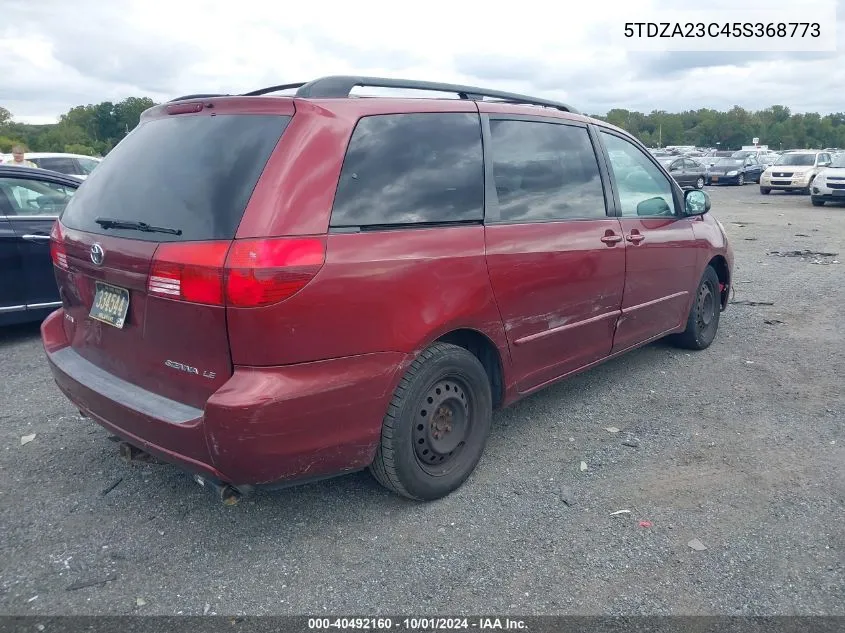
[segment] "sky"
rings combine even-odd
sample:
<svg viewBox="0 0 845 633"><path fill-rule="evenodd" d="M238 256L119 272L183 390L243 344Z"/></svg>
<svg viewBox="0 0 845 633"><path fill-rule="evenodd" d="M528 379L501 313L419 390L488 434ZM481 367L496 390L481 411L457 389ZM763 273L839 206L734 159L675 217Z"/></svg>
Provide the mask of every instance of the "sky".
<svg viewBox="0 0 845 633"><path fill-rule="evenodd" d="M651 16L671 16L680 4L672 0L604 0L594 3L573 0L485 3L436 0L407 3L372 0L274 3L260 0L0 0L0 103L20 122L50 123L74 106L146 95L159 102L190 92L240 93L265 86L339 74L397 77L477 85L565 101L585 113L602 114L613 108L674 111L703 108L728 109L735 105L754 110L780 103L797 112L845 112L845 49L812 52L767 50L639 50L622 36L625 20L646 21ZM807 21L823 17L822 28L836 28L838 42L845 33L845 0L710 0L691 7L705 9L708 20L728 20L738 5L772 22L797 14Z"/></svg>

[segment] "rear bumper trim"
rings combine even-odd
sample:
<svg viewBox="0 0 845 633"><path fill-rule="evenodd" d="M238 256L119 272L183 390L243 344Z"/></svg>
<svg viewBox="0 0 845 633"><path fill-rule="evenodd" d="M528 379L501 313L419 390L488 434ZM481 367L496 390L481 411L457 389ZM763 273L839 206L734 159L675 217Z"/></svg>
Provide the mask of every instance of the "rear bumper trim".
<svg viewBox="0 0 845 633"><path fill-rule="evenodd" d="M90 390L104 397L122 404L146 416L174 424L184 424L195 420L203 416L202 410L159 395L142 388L109 373L82 357L69 346L49 354L51 360L57 369Z"/></svg>

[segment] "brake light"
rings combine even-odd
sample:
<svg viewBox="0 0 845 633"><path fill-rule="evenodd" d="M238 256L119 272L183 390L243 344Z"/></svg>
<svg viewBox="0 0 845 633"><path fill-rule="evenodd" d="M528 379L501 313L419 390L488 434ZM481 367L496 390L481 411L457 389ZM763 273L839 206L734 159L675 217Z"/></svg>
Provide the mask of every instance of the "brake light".
<svg viewBox="0 0 845 633"><path fill-rule="evenodd" d="M223 305L223 266L230 243L226 242L164 243L159 245L154 257L148 282L148 294L190 302L215 305Z"/></svg>
<svg viewBox="0 0 845 633"><path fill-rule="evenodd" d="M68 264L66 250L63 241L63 237L58 219L53 224L50 235L50 252L53 263L58 269L68 271Z"/></svg>
<svg viewBox="0 0 845 633"><path fill-rule="evenodd" d="M237 307L258 307L280 302L303 288L316 274L325 261L325 242L319 238L276 238L270 239L205 242L163 243L157 248L152 265L147 287L149 295L190 302L214 305L229 305Z"/></svg>
<svg viewBox="0 0 845 633"><path fill-rule="evenodd" d="M324 263L325 257L325 241L319 238L274 238L276 239L234 240L226 261L226 304L238 307L257 307L280 302L296 293L312 280Z"/></svg>

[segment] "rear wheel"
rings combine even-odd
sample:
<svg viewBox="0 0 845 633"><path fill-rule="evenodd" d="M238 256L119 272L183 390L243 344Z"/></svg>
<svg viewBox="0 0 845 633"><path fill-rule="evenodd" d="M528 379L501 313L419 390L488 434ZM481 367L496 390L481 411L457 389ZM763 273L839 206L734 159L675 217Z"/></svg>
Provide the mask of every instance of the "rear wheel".
<svg viewBox="0 0 845 633"><path fill-rule="evenodd" d="M764 195L766 195L770 194L771 190L771 188L767 187L762 187L761 185L760 189L760 193Z"/></svg>
<svg viewBox="0 0 845 633"><path fill-rule="evenodd" d="M426 349L412 364L396 389L383 422L380 445L370 469L377 481L394 492L416 500L432 500L444 497L462 485L476 467L490 433L492 414L492 394L488 376L478 359L465 349L451 344L437 343Z"/></svg>
<svg viewBox="0 0 845 633"><path fill-rule="evenodd" d="M696 182L695 184L696 188L700 190L704 187L705 183L705 181L704 177L699 177Z"/></svg>
<svg viewBox="0 0 845 633"><path fill-rule="evenodd" d="M703 350L710 346L716 335L718 328L721 309L720 283L716 271L708 265L698 286L689 315L686 329L681 333L673 337L673 342L680 347L695 350Z"/></svg>
<svg viewBox="0 0 845 633"><path fill-rule="evenodd" d="M820 207L825 205L825 200L820 198L815 197L811 197L811 201L813 206Z"/></svg>

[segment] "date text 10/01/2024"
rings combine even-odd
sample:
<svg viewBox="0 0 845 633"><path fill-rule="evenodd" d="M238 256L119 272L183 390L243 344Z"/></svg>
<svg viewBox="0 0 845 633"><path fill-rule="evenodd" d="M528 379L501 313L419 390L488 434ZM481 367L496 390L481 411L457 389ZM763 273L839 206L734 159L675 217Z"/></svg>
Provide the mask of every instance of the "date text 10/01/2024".
<svg viewBox="0 0 845 633"><path fill-rule="evenodd" d="M527 630L527 624L522 620L516 619L491 617L461 618L419 617L401 618L372 617L374 618L308 618L308 626L309 630L368 630L372 631L381 630L408 630L412 631L445 630Z"/></svg>

